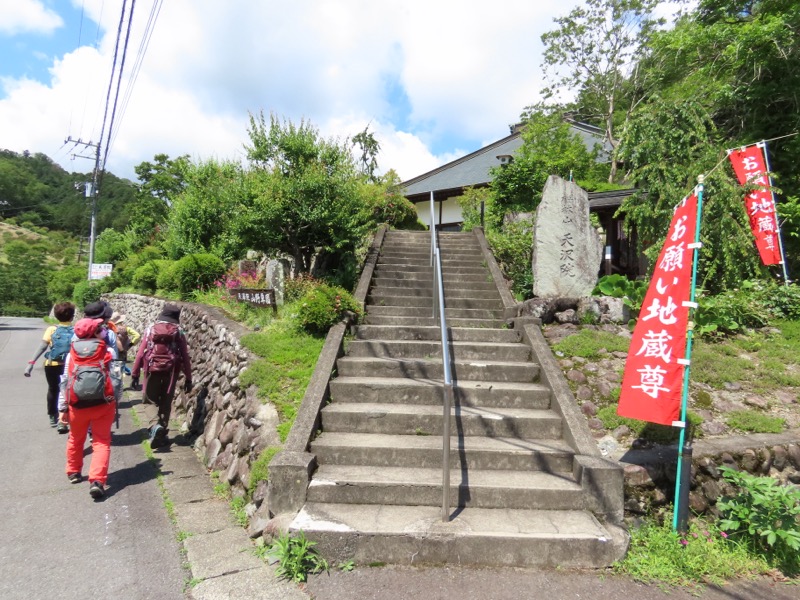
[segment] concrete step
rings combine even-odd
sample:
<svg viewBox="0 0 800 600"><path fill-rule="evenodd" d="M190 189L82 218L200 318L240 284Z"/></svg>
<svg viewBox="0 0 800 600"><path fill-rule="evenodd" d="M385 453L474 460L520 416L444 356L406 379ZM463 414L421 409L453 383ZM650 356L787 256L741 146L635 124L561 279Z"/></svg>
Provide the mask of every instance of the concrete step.
<svg viewBox="0 0 800 600"><path fill-rule="evenodd" d="M442 437L426 435L401 435L329 432L324 432L311 442L311 452L317 456L320 465L357 465L379 467L403 467L442 468ZM505 470L518 471L543 471L553 473L562 473L572 479L574 452L564 439L532 440L516 438L495 438L483 436L451 436L450 447L450 462L453 469Z"/></svg>
<svg viewBox="0 0 800 600"><path fill-rule="evenodd" d="M418 269L410 269L381 265L377 265L374 274L374 278L397 280L424 280L432 283L433 272L432 268ZM473 270L473 272L453 273L447 270L443 270L442 277L445 284L456 282L478 282L491 283L494 287L494 283L488 270L483 268L480 272Z"/></svg>
<svg viewBox="0 0 800 600"><path fill-rule="evenodd" d="M350 341L346 354L351 357L423 358L442 358L442 345L440 341L432 340L357 340ZM530 359L531 355L530 349L527 345L520 343L454 341L449 344L451 358L457 361L462 360L487 360L517 362L524 362Z"/></svg>
<svg viewBox="0 0 800 600"><path fill-rule="evenodd" d="M322 428L324 432L367 433L414 436L423 434L437 436L442 436L443 412L441 406L433 405L407 404L334 402L322 409ZM550 409L539 410L512 408L455 407L451 409L450 430L465 436L485 436L498 438L549 439L559 439L562 434L563 424L560 416Z"/></svg>
<svg viewBox="0 0 800 600"><path fill-rule="evenodd" d="M419 307L386 306L369 305L365 307L367 315L384 316L426 316L429 314L433 317L433 306L423 310ZM448 326L452 326L450 322L450 318L462 318L484 320L500 320L503 316L503 309L498 309L494 310L484 309L450 308L445 307L445 316L448 322Z"/></svg>
<svg viewBox="0 0 800 600"><path fill-rule="evenodd" d="M371 294L367 296L366 302L368 306L386 306L419 307L432 308L433 299L429 297L410 295L397 295L393 296L384 294ZM450 295L445 292L445 306L449 308L493 310L503 310L502 302L497 294L494 299L461 297L455 297Z"/></svg>
<svg viewBox="0 0 800 600"><path fill-rule="evenodd" d="M624 555L625 543L618 541L622 533L605 527L587 511L465 508L448 522L442 522L441 507L383 506L379 505L307 503L290 524L290 530L304 532L307 537L317 543L316 549L333 564L351 560L358 564L381 562L392 564L419 565L459 564L463 566L518 567L533 568L599 568L608 566Z"/></svg>
<svg viewBox="0 0 800 600"><path fill-rule="evenodd" d="M450 267L479 267L486 268L485 262L482 256L473 258L459 255L443 255L442 258L443 271ZM387 255L381 254L377 263L379 265L408 265L430 267L429 257L405 257L394 255Z"/></svg>
<svg viewBox="0 0 800 600"><path fill-rule="evenodd" d="M442 382L428 379L409 379L366 377L348 377L340 376L330 382L331 402L361 402L368 403L388 401L405 404L420 404L442 406L443 398ZM546 409L550 407L551 393L549 387L539 383L514 383L461 381L454 389L454 401L462 406L504 409L510 408Z"/></svg>
<svg viewBox="0 0 800 600"><path fill-rule="evenodd" d="M431 251L430 247L420 247L411 248L409 247L385 248L381 249L380 259L388 261L393 258L413 258L430 262L431 258ZM471 259L478 263L484 262L483 252L477 244L474 246L464 246L452 248L440 248L438 253L442 255L442 260L447 260L452 258L467 259Z"/></svg>
<svg viewBox="0 0 800 600"><path fill-rule="evenodd" d="M365 376L409 378L437 379L441 380L443 375L443 367L441 359L405 359L374 357L359 357L345 356L337 360L337 373L342 376L361 377ZM539 376L539 365L534 363L511 362L482 360L478 361L456 360L452 367L452 375L456 382L467 380L472 381L524 382L531 383L537 381Z"/></svg>
<svg viewBox="0 0 800 600"><path fill-rule="evenodd" d="M356 338L366 340L370 339L379 340L441 340L441 328L437 326L422 326L408 327L385 325L359 325L356 331ZM474 342L511 343L521 342L521 336L518 331L511 329L495 329L450 327L449 338L453 341L463 342L470 341Z"/></svg>
<svg viewBox="0 0 800 600"><path fill-rule="evenodd" d="M382 276L390 275L395 272L402 272L427 273L432 274L433 270L432 267L426 264L387 264L378 262L374 271ZM443 275L482 275L485 277L491 277L488 267L478 264L467 266L449 265L443 263L442 268Z"/></svg>
<svg viewBox="0 0 800 600"><path fill-rule="evenodd" d="M399 272L395 274L387 274L374 277L372 281L371 290L381 290L385 288L393 288L404 287L410 290L423 290L430 294L433 286L433 278L432 273L423 274L417 273L410 273L403 275ZM485 277L465 276L443 276L443 284L446 295L455 292L488 291L495 297L498 295L497 288L493 281L489 280Z"/></svg>
<svg viewBox="0 0 800 600"><path fill-rule="evenodd" d="M358 466L322 465L314 474L308 491L307 502L423 506L442 506L442 468L419 468ZM450 506L487 508L569 510L584 508L581 485L562 474L556 475L540 471L450 470Z"/></svg>
<svg viewBox="0 0 800 600"><path fill-rule="evenodd" d="M413 286L393 286L377 284L374 283L369 292L370 296L377 298L391 298L401 296L414 296L426 298L430 301L432 297L432 281L425 281L425 285ZM495 285L485 287L487 289L476 289L469 287L458 287L454 284L445 284L444 289L446 299L466 298L477 299L500 299ZM384 279L381 283L385 283Z"/></svg>
<svg viewBox="0 0 800 600"><path fill-rule="evenodd" d="M371 315L366 315L362 322L365 324L375 325L408 327L423 326L432 326L437 325L436 321L433 317L380 315L373 314ZM453 328L461 327L470 328L501 328L506 324L504 320L500 319L482 319L453 317L447 316L447 326Z"/></svg>

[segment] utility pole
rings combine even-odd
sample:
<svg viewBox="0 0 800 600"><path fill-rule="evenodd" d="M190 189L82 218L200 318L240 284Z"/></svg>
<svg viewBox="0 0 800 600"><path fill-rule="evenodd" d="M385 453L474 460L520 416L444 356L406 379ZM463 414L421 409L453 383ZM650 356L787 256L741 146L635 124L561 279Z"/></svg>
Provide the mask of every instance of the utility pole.
<svg viewBox="0 0 800 600"><path fill-rule="evenodd" d="M96 217L97 209L99 170L101 147L99 143L95 144L91 142L83 142L81 139L75 140L68 136L64 143L73 142L78 145L95 148L95 164L93 172L92 182L86 182L85 191L85 198L91 197L91 219L89 243L89 262L87 272L87 279L91 280L91 273L94 260L94 253L96 234ZM80 155L72 155L82 158L91 158L91 157Z"/></svg>

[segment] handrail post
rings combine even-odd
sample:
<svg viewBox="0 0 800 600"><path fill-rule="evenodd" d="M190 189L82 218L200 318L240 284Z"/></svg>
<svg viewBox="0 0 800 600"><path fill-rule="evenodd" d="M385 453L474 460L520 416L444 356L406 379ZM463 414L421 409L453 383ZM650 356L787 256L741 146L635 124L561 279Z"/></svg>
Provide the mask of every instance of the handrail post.
<svg viewBox="0 0 800 600"><path fill-rule="evenodd" d="M434 251L436 246L435 239L435 221L434 198L434 194L432 190L430 193L430 220L431 242L430 261L430 265L433 266L434 264Z"/></svg>
<svg viewBox="0 0 800 600"><path fill-rule="evenodd" d="M450 413L453 396L453 387L452 383L445 383L443 386L443 445L443 480L442 485L443 489L442 512L442 522L449 522L449 510L450 500L449 496L450 486L450 470L449 466L450 460Z"/></svg>

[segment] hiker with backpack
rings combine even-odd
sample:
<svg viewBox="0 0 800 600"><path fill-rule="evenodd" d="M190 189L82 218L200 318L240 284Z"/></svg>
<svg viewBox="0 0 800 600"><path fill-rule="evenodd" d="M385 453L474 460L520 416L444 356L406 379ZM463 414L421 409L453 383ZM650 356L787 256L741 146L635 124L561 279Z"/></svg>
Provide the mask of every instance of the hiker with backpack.
<svg viewBox="0 0 800 600"><path fill-rule="evenodd" d="M111 426L114 419L116 403L110 372L110 365L113 358L112 350L105 341L106 335L103 318L85 318L78 321L73 328L75 337L65 361L58 404L61 423L69 422L69 435L66 448L66 471L69 481L74 484L81 483L85 441L90 426L92 431L92 456L88 476L90 484L89 492L91 497L98 500L104 497L110 458Z"/></svg>
<svg viewBox="0 0 800 600"><path fill-rule="evenodd" d="M58 433L67 433L68 427L59 423L57 403L61 376L64 370L64 362L69 351L73 332L72 322L75 312L75 305L69 302L62 302L54 306L53 313L59 323L48 327L45 331L40 345L27 365L24 371L24 377L30 377L34 366L38 358L44 353L44 371L48 386L46 400L50 426L57 428Z"/></svg>
<svg viewBox="0 0 800 600"><path fill-rule="evenodd" d="M127 366L128 356L128 352L132 346L136 345L141 338L141 334L131 327L125 324L126 316L115 311L109 320L109 325L114 325L117 329L117 343L118 359L122 362L124 374L130 375L131 371Z"/></svg>
<svg viewBox="0 0 800 600"><path fill-rule="evenodd" d="M143 398L145 414L148 419L150 444L153 449L166 444L173 398L175 394L177 381L181 370L185 376L184 389L188 393L192 388L191 362L185 334L179 325L181 308L173 304L165 304L153 325L146 329L137 353L132 370L132 389L138 389L140 372L144 372L144 383Z"/></svg>

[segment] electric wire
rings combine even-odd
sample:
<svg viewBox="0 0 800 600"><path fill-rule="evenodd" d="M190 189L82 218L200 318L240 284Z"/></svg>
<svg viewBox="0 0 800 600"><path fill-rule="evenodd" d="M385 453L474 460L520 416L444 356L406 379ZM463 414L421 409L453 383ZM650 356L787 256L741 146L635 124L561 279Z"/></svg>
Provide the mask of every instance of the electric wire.
<svg viewBox="0 0 800 600"><path fill-rule="evenodd" d="M119 121L123 119L144 60L161 8L163 4L163 0L155 0L152 6L139 47L130 75L121 107ZM118 127L110 141L112 146L119 131Z"/></svg>
<svg viewBox="0 0 800 600"><path fill-rule="evenodd" d="M126 60L128 44L129 44L135 6L135 0L131 0L130 10L128 18L128 22L119 71L117 77L117 83L108 131L106 138L106 142L102 164L101 174L105 172L105 166L112 142L113 138L114 126L122 79Z"/></svg>

